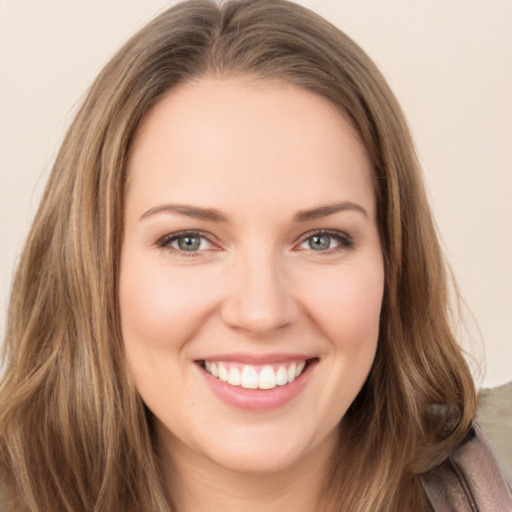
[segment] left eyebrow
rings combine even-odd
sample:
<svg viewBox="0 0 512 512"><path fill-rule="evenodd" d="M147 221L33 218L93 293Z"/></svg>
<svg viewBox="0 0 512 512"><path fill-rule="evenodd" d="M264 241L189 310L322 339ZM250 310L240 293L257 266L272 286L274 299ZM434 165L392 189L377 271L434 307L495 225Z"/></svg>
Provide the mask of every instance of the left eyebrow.
<svg viewBox="0 0 512 512"><path fill-rule="evenodd" d="M142 220L151 216L162 213L173 213L189 217L216 222L227 222L226 216L218 210L211 208L204 208L196 206L184 204L169 203L157 206L150 209L141 216L139 220Z"/></svg>
<svg viewBox="0 0 512 512"><path fill-rule="evenodd" d="M319 206L314 208L300 211L295 214L293 218L293 221L298 223L323 218L336 213L344 211L355 211L363 215L367 220L369 217L368 212L361 206L355 203L345 201L342 202Z"/></svg>

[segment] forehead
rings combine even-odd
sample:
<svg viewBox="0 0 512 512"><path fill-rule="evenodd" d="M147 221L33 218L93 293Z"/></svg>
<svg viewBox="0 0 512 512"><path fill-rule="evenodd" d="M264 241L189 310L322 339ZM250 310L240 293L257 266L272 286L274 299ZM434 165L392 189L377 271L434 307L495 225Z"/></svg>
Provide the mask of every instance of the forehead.
<svg viewBox="0 0 512 512"><path fill-rule="evenodd" d="M316 94L282 82L234 78L206 78L174 88L150 111L141 124L133 145L129 166L128 199L131 191L137 190L137 202L179 201L209 203L224 203L235 200L243 201L247 207L252 203L264 204L275 201L292 206L299 202L320 203L350 199L342 195L357 196L371 211L373 207L372 170L365 150L354 129L334 104Z"/></svg>

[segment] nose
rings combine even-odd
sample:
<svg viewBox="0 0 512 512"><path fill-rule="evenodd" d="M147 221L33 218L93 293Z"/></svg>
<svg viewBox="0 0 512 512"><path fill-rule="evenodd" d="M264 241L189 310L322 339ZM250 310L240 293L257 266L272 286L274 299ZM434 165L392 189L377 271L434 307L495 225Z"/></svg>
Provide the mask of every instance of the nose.
<svg viewBox="0 0 512 512"><path fill-rule="evenodd" d="M228 292L223 302L221 314L224 323L234 329L242 331L256 337L270 337L295 322L299 312L299 307L294 297L292 285L282 264L276 255L258 253L240 255L230 272Z"/></svg>

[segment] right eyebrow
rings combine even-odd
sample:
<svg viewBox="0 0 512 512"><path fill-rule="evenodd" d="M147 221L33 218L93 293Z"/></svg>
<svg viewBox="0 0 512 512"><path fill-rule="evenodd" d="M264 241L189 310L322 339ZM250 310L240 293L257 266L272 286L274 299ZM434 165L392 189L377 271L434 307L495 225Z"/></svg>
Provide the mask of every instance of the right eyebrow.
<svg viewBox="0 0 512 512"><path fill-rule="evenodd" d="M227 218L221 211L211 208L204 208L185 204L167 203L149 209L141 216L139 220L142 220L151 216L162 213L174 213L188 217L217 222L227 222Z"/></svg>
<svg viewBox="0 0 512 512"><path fill-rule="evenodd" d="M368 220L369 218L368 213L361 205L347 201L346 201L324 205L310 209L297 212L292 219L296 222L304 222L323 218L336 213L344 211L354 211L359 213Z"/></svg>

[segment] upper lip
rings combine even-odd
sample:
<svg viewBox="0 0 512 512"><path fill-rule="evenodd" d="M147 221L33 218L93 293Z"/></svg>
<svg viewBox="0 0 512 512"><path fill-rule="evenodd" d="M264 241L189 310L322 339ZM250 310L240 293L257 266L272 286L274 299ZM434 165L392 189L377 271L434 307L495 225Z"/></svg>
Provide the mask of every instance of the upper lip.
<svg viewBox="0 0 512 512"><path fill-rule="evenodd" d="M254 365L260 365L281 363L289 361L300 361L314 358L316 356L294 353L279 353L265 354L243 353L228 353L226 354L217 354L203 357L198 359L198 361L208 361L212 362L216 361L223 362L233 362Z"/></svg>

